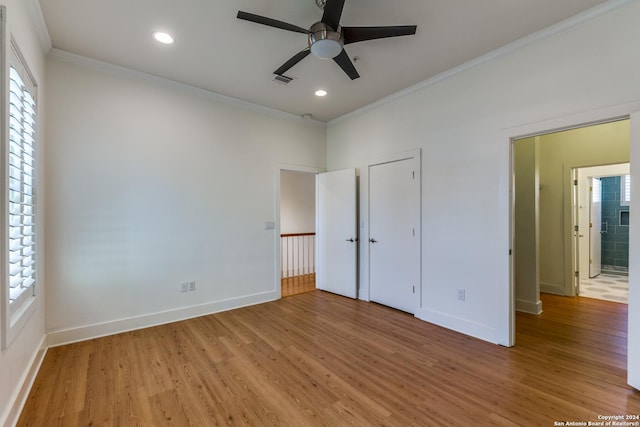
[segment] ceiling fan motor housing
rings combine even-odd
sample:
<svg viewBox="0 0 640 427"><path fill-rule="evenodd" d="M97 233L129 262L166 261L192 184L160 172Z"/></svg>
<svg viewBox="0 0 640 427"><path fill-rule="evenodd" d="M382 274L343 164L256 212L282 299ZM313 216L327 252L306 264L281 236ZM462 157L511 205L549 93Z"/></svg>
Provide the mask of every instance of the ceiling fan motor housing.
<svg viewBox="0 0 640 427"><path fill-rule="evenodd" d="M342 52L344 40L343 39L340 26L339 25L336 31L329 26L322 22L317 22L310 27L308 38L308 44L312 54L318 58L327 59L331 59L336 57Z"/></svg>

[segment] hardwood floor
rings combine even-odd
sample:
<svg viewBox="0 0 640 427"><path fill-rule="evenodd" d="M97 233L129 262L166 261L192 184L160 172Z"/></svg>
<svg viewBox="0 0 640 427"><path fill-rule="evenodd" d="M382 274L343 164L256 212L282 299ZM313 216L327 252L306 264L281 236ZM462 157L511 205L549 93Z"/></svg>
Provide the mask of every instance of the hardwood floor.
<svg viewBox="0 0 640 427"><path fill-rule="evenodd" d="M543 295L544 313L539 316L519 314L517 318L517 346L509 349L481 341L423 322L409 315L376 304L356 301L319 291L315 291L268 303L171 324L49 349L25 407L18 426L213 426L217 425L334 426L341 425L434 426L476 426L499 425L553 426L555 421L598 421L598 415L640 415L640 393L626 385L626 305L584 298L571 298Z"/></svg>
<svg viewBox="0 0 640 427"><path fill-rule="evenodd" d="M315 277L315 273L311 274L290 277L288 278L283 278L281 281L281 296L284 297L295 295L302 293L313 291L316 289Z"/></svg>

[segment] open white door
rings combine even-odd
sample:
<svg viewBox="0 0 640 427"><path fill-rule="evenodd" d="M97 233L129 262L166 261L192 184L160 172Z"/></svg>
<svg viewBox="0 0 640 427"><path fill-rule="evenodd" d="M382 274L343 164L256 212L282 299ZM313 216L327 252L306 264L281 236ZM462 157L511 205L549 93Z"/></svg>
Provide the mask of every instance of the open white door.
<svg viewBox="0 0 640 427"><path fill-rule="evenodd" d="M317 199L316 234L317 246L316 257L316 288L356 299L357 293L357 222L356 173L355 169L342 170L318 174L316 178L316 195Z"/></svg>
<svg viewBox="0 0 640 427"><path fill-rule="evenodd" d="M600 178L590 178L590 212L589 243L589 252L590 256L589 269L589 277L593 278L601 274L601 238L602 224L601 220L602 214L602 190Z"/></svg>
<svg viewBox="0 0 640 427"><path fill-rule="evenodd" d="M637 206L640 206L636 202L640 197L640 175L635 167L640 165L640 111L631 115L631 139L630 143L631 179L630 220L631 226L630 230L629 277L628 320L627 347L627 383L636 389L640 391L640 290L637 277L640 270L639 258L640 238L640 224Z"/></svg>
<svg viewBox="0 0 640 427"><path fill-rule="evenodd" d="M412 158L369 166L369 214L370 296L371 300L400 310L415 314L420 305L420 286L421 280L420 257L420 192L419 159Z"/></svg>

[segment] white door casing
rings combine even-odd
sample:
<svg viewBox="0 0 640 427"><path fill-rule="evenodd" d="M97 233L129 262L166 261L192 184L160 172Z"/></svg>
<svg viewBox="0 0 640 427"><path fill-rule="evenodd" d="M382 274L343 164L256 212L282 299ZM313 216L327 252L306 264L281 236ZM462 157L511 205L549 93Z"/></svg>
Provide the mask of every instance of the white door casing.
<svg viewBox="0 0 640 427"><path fill-rule="evenodd" d="M316 178L316 195L317 199L316 208L316 288L352 298L357 298L357 212L356 169L351 169L342 170L318 174Z"/></svg>
<svg viewBox="0 0 640 427"><path fill-rule="evenodd" d="M421 256L420 229L420 158L410 158L369 166L369 240L370 300L404 311L414 314L420 305L421 279L420 260Z"/></svg>

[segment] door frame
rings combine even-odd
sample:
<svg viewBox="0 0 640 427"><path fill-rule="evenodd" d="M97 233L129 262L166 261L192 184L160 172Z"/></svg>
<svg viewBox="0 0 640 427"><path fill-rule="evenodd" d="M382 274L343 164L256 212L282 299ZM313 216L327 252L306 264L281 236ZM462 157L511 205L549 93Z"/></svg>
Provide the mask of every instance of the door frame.
<svg viewBox="0 0 640 427"><path fill-rule="evenodd" d="M325 168L280 163L276 165L274 172L275 197L274 206L274 216L275 220L274 237L275 258L274 263L274 291L277 299L281 299L282 295L281 280L282 282L281 265L281 241L280 237L281 231L280 205L281 195L281 171L287 171L316 174L325 172Z"/></svg>
<svg viewBox="0 0 640 427"><path fill-rule="evenodd" d="M587 203L588 196L584 194L587 190L588 185L585 181L591 177L610 177L626 175L630 173L630 162L618 163L602 165L598 165L581 168L576 169L578 176L578 192L581 193L579 197L583 203ZM586 279L585 271L588 271L588 249L589 243L587 238L587 241L577 242L578 252L578 269L581 279ZM588 226L587 219L584 215L581 215L582 221L579 220L576 225L579 225L581 234Z"/></svg>

